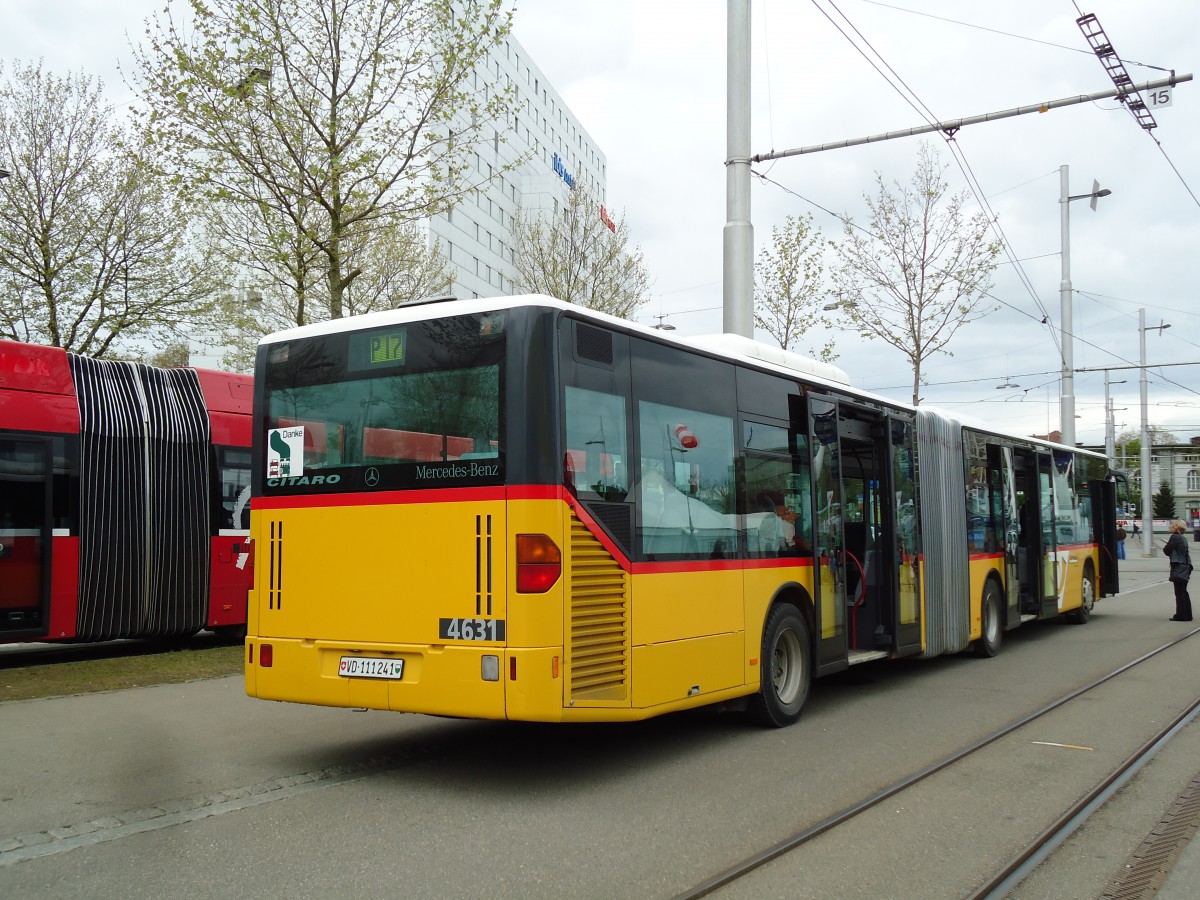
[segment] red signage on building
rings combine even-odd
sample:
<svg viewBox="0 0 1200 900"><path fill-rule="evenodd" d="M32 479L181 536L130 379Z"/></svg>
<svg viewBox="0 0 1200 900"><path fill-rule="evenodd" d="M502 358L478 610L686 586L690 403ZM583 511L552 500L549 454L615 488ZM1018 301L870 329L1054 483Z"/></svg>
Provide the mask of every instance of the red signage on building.
<svg viewBox="0 0 1200 900"><path fill-rule="evenodd" d="M604 206L600 204L600 219L609 229L615 233L616 229L615 224L608 215Z"/></svg>

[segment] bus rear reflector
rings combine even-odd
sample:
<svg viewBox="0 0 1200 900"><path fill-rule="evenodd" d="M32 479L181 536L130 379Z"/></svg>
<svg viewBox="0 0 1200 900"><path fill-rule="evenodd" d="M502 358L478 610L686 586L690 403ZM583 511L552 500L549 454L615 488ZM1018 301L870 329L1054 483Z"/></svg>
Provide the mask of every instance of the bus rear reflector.
<svg viewBox="0 0 1200 900"><path fill-rule="evenodd" d="M272 667L273 661L273 647L269 644L264 643L259 645L259 662L260 666L265 668Z"/></svg>
<svg viewBox="0 0 1200 900"><path fill-rule="evenodd" d="M561 551L549 536L542 534L518 534L516 538L517 576L517 591L521 593L545 593L557 582L561 574Z"/></svg>

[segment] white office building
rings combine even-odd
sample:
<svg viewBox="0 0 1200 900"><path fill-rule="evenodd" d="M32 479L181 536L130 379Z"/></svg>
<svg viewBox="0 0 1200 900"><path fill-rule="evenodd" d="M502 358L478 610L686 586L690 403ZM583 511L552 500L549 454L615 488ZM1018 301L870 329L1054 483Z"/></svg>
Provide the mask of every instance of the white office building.
<svg viewBox="0 0 1200 900"><path fill-rule="evenodd" d="M498 296L513 293L509 278L513 272L511 238L514 220L519 211L549 215L566 202L567 192L578 184L597 200L596 217L607 217L601 207L606 197L606 158L521 45L510 34L474 73L474 88L486 94L498 88L515 87L517 111L511 120L483 126L484 140L478 143L468 162L474 167L468 182L482 185L452 211L429 220L429 239L451 263L455 281L450 293L459 298ZM527 160L501 175L502 168L528 156Z"/></svg>

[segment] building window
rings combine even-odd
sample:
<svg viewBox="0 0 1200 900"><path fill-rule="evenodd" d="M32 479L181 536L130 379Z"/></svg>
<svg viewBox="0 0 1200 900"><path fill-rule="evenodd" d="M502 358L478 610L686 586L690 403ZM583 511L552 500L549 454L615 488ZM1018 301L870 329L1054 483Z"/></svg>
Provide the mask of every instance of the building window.
<svg viewBox="0 0 1200 900"><path fill-rule="evenodd" d="M1187 472L1186 483L1188 492L1200 492L1200 470L1192 469Z"/></svg>

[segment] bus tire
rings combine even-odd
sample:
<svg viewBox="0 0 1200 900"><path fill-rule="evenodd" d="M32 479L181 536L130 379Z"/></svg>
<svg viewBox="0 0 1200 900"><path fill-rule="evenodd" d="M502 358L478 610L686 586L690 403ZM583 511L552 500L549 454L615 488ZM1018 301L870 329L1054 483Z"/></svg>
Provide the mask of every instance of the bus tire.
<svg viewBox="0 0 1200 900"><path fill-rule="evenodd" d="M1085 571L1082 581L1080 606L1067 614L1067 620L1073 624L1086 624L1090 619L1096 598L1095 574L1089 563Z"/></svg>
<svg viewBox="0 0 1200 900"><path fill-rule="evenodd" d="M982 658L990 658L996 656L1002 643L1003 627L1001 615L1001 592L995 581L990 580L986 583L981 604L981 635L974 645L975 656Z"/></svg>
<svg viewBox="0 0 1200 900"><path fill-rule="evenodd" d="M761 682L759 692L751 698L747 710L748 717L757 724L774 727L783 727L794 723L800 716L807 699L812 679L812 646L808 627L800 611L791 604L781 603L773 606L764 625L760 663Z"/></svg>

